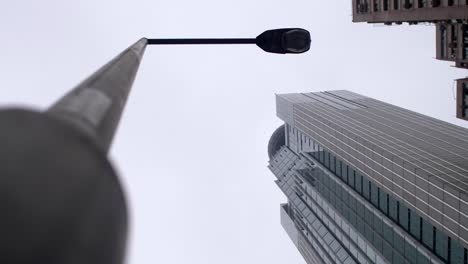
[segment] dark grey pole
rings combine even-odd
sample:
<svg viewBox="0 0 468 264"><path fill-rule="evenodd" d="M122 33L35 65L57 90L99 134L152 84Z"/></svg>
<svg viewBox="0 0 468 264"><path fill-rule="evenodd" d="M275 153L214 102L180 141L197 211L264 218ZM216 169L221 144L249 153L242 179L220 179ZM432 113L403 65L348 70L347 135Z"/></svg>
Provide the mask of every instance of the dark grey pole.
<svg viewBox="0 0 468 264"><path fill-rule="evenodd" d="M44 112L18 108L0 109L0 211L5 214L0 219L0 247L4 253L0 254L0 263L33 264L37 263L60 264L86 263L91 264L124 264L127 237L128 217L127 202L117 174L107 156L111 144L147 44L147 39L141 39L89 77Z"/></svg>
<svg viewBox="0 0 468 264"><path fill-rule="evenodd" d="M123 111L131 88L138 70L143 55L148 42L145 37L124 51L85 80L58 101L46 111L46 113L69 123L88 135L95 139L97 144L106 152L109 150L111 144Z"/></svg>

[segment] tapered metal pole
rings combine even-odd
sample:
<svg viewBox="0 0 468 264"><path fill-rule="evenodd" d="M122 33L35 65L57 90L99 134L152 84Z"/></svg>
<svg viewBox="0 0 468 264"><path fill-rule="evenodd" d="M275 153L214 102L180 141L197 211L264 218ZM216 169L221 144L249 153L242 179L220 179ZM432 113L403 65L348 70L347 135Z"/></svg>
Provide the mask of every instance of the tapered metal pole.
<svg viewBox="0 0 468 264"><path fill-rule="evenodd" d="M89 77L44 112L40 112L19 108L0 109L0 207L0 211L5 213L0 219L0 247L3 251L0 255L0 263L33 264L37 263L60 264L86 263L91 264L124 264L127 238L128 218L127 202L117 174L107 156L111 144L147 44L147 39L141 39Z"/></svg>
<svg viewBox="0 0 468 264"><path fill-rule="evenodd" d="M46 114L51 115L68 123L94 139L99 146L106 152L109 150L137 72L148 42L146 38L143 38L127 49L81 83L58 101L46 111Z"/></svg>

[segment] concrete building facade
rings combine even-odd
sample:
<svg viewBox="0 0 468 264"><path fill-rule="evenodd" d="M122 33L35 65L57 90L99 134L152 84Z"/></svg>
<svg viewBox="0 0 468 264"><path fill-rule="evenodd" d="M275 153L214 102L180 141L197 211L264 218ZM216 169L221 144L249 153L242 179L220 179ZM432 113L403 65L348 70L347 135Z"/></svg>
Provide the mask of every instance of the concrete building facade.
<svg viewBox="0 0 468 264"><path fill-rule="evenodd" d="M425 22L435 22L464 20L468 20L468 0L353 0L353 22L386 23L390 24L395 23L399 24L406 22L413 24Z"/></svg>
<svg viewBox="0 0 468 264"><path fill-rule="evenodd" d="M407 23L414 25L420 23L428 23L435 24L436 30L436 59L455 62L454 67L468 69L468 0L352 0L353 14L353 22L382 23L387 25ZM457 117L468 120L460 116L460 109L466 107L459 104L465 100L462 98L457 98Z"/></svg>
<svg viewBox="0 0 468 264"><path fill-rule="evenodd" d="M463 68L468 68L468 24L454 23L437 23L436 26L436 59L440 60L451 61L455 62L456 67ZM466 12L468 13L468 9Z"/></svg>

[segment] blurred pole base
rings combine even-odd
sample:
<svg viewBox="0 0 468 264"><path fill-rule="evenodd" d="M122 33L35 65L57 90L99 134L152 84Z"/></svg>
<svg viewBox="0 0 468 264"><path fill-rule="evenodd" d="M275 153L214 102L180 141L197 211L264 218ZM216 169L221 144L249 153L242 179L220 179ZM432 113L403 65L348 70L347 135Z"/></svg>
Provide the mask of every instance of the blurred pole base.
<svg viewBox="0 0 468 264"><path fill-rule="evenodd" d="M68 124L48 114L19 109L0 110L0 252L0 263L27 264L31 263L64 264L122 264L124 259L127 233L127 207L122 188L115 171L107 157L107 153L99 147L93 139Z"/></svg>

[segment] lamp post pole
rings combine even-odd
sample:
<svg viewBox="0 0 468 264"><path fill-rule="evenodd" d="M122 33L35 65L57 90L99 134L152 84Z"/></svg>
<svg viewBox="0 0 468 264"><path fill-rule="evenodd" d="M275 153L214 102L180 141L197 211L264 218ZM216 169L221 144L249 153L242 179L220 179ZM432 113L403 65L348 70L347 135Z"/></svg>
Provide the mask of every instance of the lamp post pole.
<svg viewBox="0 0 468 264"><path fill-rule="evenodd" d="M17 108L0 110L0 210L6 213L0 220L0 246L3 250L0 256L0 263L32 264L36 263L63 264L81 263L94 264L102 263L121 264L124 260L127 237L128 211L125 196L117 174L107 156L127 99L147 44L147 39L141 39L82 82L44 112L40 112Z"/></svg>
<svg viewBox="0 0 468 264"><path fill-rule="evenodd" d="M39 112L26 109L14 108L0 110L0 210L5 213L0 219L0 246L3 250L0 256L0 263L34 264L38 263L59 264L85 263L90 264L120 264L124 262L127 237L128 211L123 189L116 173L107 156L129 94L147 45L186 44L256 44L267 52L280 53L302 53L310 48L310 36L308 32L298 29L281 29L265 32L255 39L140 39L69 92L44 112Z"/></svg>
<svg viewBox="0 0 468 264"><path fill-rule="evenodd" d="M93 138L97 144L106 152L108 151L115 133L136 75L147 45L147 39L143 38L128 48L89 77L82 82L48 109L45 114L50 115L56 118L64 121L72 125L83 133Z"/></svg>

